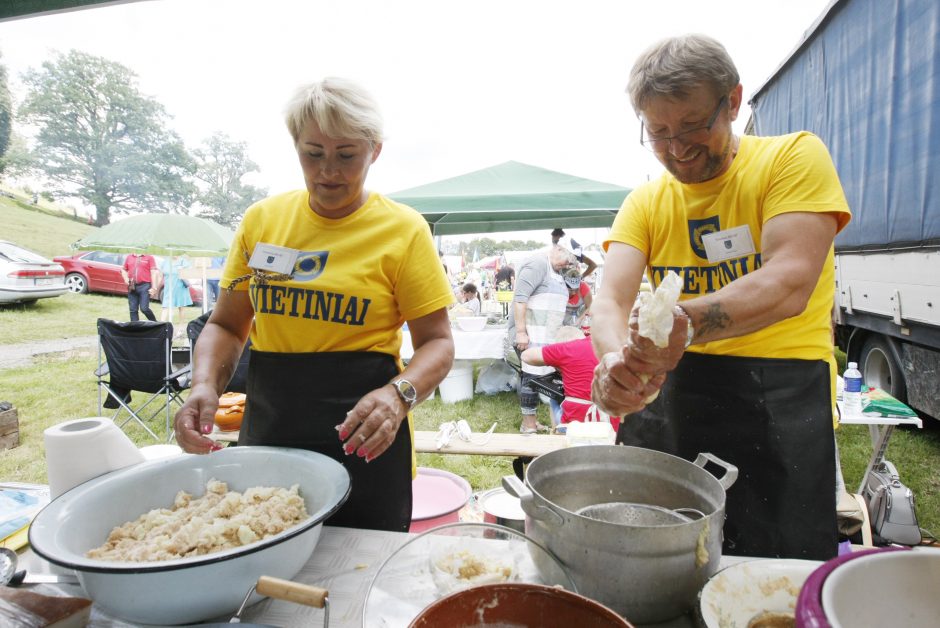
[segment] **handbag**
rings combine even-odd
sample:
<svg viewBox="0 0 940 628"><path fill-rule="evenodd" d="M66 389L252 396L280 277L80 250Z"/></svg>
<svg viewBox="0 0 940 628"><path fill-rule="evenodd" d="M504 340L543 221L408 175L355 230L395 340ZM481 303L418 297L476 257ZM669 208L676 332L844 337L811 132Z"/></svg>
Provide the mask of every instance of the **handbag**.
<svg viewBox="0 0 940 628"><path fill-rule="evenodd" d="M862 495L868 507L874 542L879 545L892 543L911 546L919 545L922 540L914 506L913 492L901 482L895 466L889 461L883 460L880 464L876 465L868 475Z"/></svg>

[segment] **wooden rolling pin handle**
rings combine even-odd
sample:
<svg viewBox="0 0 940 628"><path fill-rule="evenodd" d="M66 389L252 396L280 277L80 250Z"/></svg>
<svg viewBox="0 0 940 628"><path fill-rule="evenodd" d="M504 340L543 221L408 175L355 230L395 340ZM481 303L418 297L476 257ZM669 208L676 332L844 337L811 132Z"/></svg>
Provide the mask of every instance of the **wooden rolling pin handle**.
<svg viewBox="0 0 940 628"><path fill-rule="evenodd" d="M278 599L320 608L324 607L329 594L327 590L314 586L262 575L258 581L255 589L258 594Z"/></svg>

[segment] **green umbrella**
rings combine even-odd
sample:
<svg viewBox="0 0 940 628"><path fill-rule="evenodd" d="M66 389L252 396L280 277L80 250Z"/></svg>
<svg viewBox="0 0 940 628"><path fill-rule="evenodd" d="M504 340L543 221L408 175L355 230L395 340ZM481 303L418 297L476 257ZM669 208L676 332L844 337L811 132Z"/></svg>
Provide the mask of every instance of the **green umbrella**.
<svg viewBox="0 0 940 628"><path fill-rule="evenodd" d="M155 255L178 255L185 254L195 257L226 256L235 232L217 223L197 217L177 214L140 214L116 221L99 229L71 245L74 250L99 250L123 253L139 253Z"/></svg>

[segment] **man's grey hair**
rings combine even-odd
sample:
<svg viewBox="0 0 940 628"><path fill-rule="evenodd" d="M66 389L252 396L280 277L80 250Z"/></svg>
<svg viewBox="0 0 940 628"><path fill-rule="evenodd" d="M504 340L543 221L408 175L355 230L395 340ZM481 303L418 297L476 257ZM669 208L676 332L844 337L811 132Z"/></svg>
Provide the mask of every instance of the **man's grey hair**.
<svg viewBox="0 0 940 628"><path fill-rule="evenodd" d="M577 263L577 257L569 249L557 244L553 244L549 252L550 260L555 261L564 261L570 265Z"/></svg>
<svg viewBox="0 0 940 628"><path fill-rule="evenodd" d="M309 121L314 121L324 134L332 138L346 138L370 141L373 146L383 142L383 120L376 102L368 91L356 83L347 79L329 76L321 81L300 86L286 105L285 118L288 129L296 144L304 125Z"/></svg>
<svg viewBox="0 0 940 628"><path fill-rule="evenodd" d="M662 40L648 48L633 65L627 89L634 110L639 113L654 97L682 98L695 88L704 85L711 87L717 97L725 95L740 83L739 74L729 54L722 44L709 36L698 34L688 34Z"/></svg>

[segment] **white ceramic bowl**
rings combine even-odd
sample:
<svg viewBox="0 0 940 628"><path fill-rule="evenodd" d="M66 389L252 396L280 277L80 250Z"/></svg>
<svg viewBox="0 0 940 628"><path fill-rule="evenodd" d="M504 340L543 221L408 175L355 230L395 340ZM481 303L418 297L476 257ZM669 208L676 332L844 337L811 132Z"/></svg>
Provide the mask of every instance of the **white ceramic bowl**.
<svg viewBox="0 0 940 628"><path fill-rule="evenodd" d="M482 331L485 327L487 320L487 316L458 316L456 319L457 323L461 330L470 332L475 331Z"/></svg>
<svg viewBox="0 0 940 628"><path fill-rule="evenodd" d="M817 561L790 559L764 559L743 562L732 565L718 572L708 580L699 595L700 623L709 628L746 628L754 618L765 613L794 617L799 592L803 584L812 572L823 563Z"/></svg>
<svg viewBox="0 0 940 628"><path fill-rule="evenodd" d="M931 548L916 548L910 551L879 552L863 556L840 565L830 573L823 583L821 598L825 616L833 628L848 628L856 626L903 626L907 628L936 627L940 616L940 598L937 594L940 583L940 550Z"/></svg>
<svg viewBox="0 0 940 628"><path fill-rule="evenodd" d="M338 509L349 495L350 485L348 473L340 464L323 455L303 450L268 447L232 447L206 455L186 455L149 461L95 478L61 495L39 513L30 526L29 541L34 551L49 562L75 571L85 592L106 613L131 622L162 625L195 622L233 613L261 574L290 580L301 570L317 544L323 520ZM180 489L197 496L204 494L207 482L213 478L227 483L230 490L242 491L255 486L289 487L298 483L310 518L300 524L273 537L238 548L201 556L168 561L123 563L86 558L84 553L103 544L112 529L153 509L169 507Z"/></svg>

